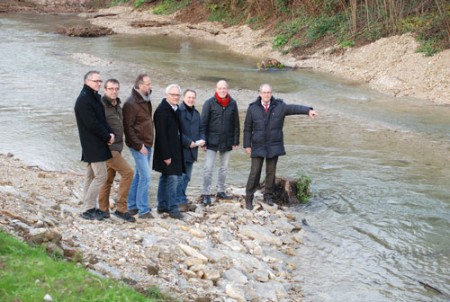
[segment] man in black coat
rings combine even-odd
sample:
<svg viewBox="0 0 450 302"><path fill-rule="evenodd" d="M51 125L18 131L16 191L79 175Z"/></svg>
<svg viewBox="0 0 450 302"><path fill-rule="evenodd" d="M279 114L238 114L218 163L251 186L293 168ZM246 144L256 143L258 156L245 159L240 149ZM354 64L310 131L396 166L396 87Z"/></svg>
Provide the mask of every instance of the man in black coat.
<svg viewBox="0 0 450 302"><path fill-rule="evenodd" d="M206 151L205 158L203 180L203 203L210 206L211 202L210 196L213 172L215 159L218 152L220 156L220 165L218 169L217 189L217 193L216 197L220 199L227 199L231 198L225 192L225 183L231 151L238 149L240 130L239 117L237 103L228 93L228 83L224 80L219 80L216 85L215 95L203 103L201 118L201 132L206 142L202 149Z"/></svg>
<svg viewBox="0 0 450 302"><path fill-rule="evenodd" d="M268 205L273 205L272 195L275 179L276 167L279 156L286 154L284 146L283 133L284 120L286 116L303 114L308 115L313 119L317 114L313 108L301 105L289 105L285 103L281 99L277 99L272 96L272 87L268 84L261 84L259 91L259 96L254 102L249 105L244 124L244 147L246 151L251 157L251 168L246 187L246 206L249 210L253 209L253 201L254 195L259 185L262 167L264 160L266 161L266 174L264 200Z"/></svg>
<svg viewBox="0 0 450 302"><path fill-rule="evenodd" d="M96 206L96 201L100 190L107 178L107 172L106 161L112 157L110 150L108 146L114 143L115 137L107 123L103 106L101 102L101 98L98 92L102 82L99 71L94 70L87 73L84 77L84 85L76 102L74 107L82 151L82 155L81 160L87 163L87 169L84 187L83 200L85 211L80 215L84 218L90 220L94 219L101 220L104 218L102 212Z"/></svg>
<svg viewBox="0 0 450 302"><path fill-rule="evenodd" d="M184 171L183 160L183 154L181 140L181 131L177 109L181 93L180 85L172 84L166 88L166 98L163 98L160 104L155 111L153 119L155 126L155 139L153 165L153 170L161 173L158 189L157 198L158 202L157 213L169 213L170 217L180 219L183 217L178 208L177 191L178 183Z"/></svg>

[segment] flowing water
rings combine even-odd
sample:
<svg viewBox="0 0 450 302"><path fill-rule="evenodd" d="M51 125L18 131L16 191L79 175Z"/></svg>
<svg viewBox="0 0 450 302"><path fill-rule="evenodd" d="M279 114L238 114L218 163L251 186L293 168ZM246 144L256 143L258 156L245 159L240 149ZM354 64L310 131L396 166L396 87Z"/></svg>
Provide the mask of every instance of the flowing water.
<svg viewBox="0 0 450 302"><path fill-rule="evenodd" d="M232 95L238 100L242 119L260 84L267 81L274 86L274 95L289 102L313 106L321 116L314 120L304 117L287 117L285 126L286 156L279 158L278 175L295 176L304 173L311 176L313 196L309 203L299 208L299 216L307 221L304 244L300 247L295 281L301 284L307 301L450 301L450 106L440 106L416 99L395 99L351 82L306 70L282 72L257 72L255 59L236 55L215 44L173 37L115 36L96 38L74 38L54 34L56 27L78 24L82 21L73 16L0 14L0 86L2 90L0 101L0 153L12 153L29 164L52 170L68 170L82 173L84 166L79 160L80 150L73 110L74 102L82 86L82 77L89 69L99 69L104 80L113 76L122 82L120 97L125 100L137 74L144 71L152 75L154 85L153 104L158 104L163 95L163 88L172 82L197 90L199 110L203 101L212 95L216 80L224 78L229 81ZM233 153L228 180L231 185L244 186L248 174L249 160L242 148ZM202 154L194 169L192 190L197 191L201 184ZM158 174L152 176L151 196L155 194ZM124 155L132 161L126 149Z"/></svg>

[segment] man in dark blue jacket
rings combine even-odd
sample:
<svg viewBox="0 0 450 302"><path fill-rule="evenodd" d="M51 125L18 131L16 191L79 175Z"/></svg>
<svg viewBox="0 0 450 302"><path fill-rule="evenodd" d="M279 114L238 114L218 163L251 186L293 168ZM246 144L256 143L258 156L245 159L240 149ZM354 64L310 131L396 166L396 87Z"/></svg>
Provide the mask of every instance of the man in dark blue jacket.
<svg viewBox="0 0 450 302"><path fill-rule="evenodd" d="M206 142L201 139L200 126L200 115L195 107L196 93L193 89L186 89L183 94L183 101L179 106L179 112L182 142L184 161L185 170L178 184L178 205L181 212L185 212L188 210L186 190L189 182L191 178L194 162L197 161L198 155L198 148Z"/></svg>
<svg viewBox="0 0 450 302"><path fill-rule="evenodd" d="M114 143L115 137L106 120L104 109L98 92L102 82L99 71L89 71L84 77L84 85L76 102L74 107L82 151L82 156L81 160L87 163L87 169L84 187L83 200L85 211L80 215L86 219L94 219L103 220L103 212L96 208L97 199L100 190L107 178L107 170L106 161L112 157L110 150L108 146Z"/></svg>
<svg viewBox="0 0 450 302"><path fill-rule="evenodd" d="M244 125L244 147L246 151L251 157L251 168L246 187L246 208L252 211L254 194L259 185L262 167L264 160L266 161L266 174L264 200L268 205L273 205L273 200L272 198L275 179L276 167L279 156L286 154L284 146L283 135L283 130L284 120L286 116L303 114L308 115L313 118L317 115L313 108L301 105L289 105L285 103L281 99L277 99L272 96L272 87L268 84L262 84L259 90L259 96L254 102L249 105Z"/></svg>

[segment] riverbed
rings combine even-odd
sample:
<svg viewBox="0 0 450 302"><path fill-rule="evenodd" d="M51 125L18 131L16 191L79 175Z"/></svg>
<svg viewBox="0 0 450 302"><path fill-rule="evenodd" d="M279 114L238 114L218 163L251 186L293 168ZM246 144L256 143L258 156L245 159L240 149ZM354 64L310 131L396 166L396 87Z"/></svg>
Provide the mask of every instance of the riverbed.
<svg viewBox="0 0 450 302"><path fill-rule="evenodd" d="M0 152L13 154L27 163L51 170L83 172L84 166L79 160L81 155L73 111L74 102L82 86L82 77L90 69L100 69L103 80L114 76L122 83L120 97L126 99L137 74L141 72L150 73L154 84L152 104L157 105L163 96L164 87L173 82L197 90L199 111L204 100L213 95L214 83L219 79L227 79L230 85L230 93L238 100L241 120L245 117L246 106L256 97L259 85L264 82L272 83L275 96L283 98L286 102L313 106L320 116L315 121L303 116L286 118L285 137L287 156L279 158L278 175L293 177L303 173L311 177L313 196L308 204L297 208L308 224L298 263L297 281L301 284L306 301L447 301L450 293L450 132L450 107L410 98L394 98L374 91L363 85L309 70L259 72L256 67L256 59L237 55L216 44L193 39L163 36L119 35L97 38L76 38L61 36L54 33L57 26L77 24L83 21L74 16L18 14L2 14L0 21L0 79L3 95L0 101ZM228 184L239 187L245 184L250 164L248 157L241 148L232 154ZM203 154L195 166L191 191L199 192ZM157 174L152 174L151 197L153 203L156 190ZM127 149L124 155L132 161Z"/></svg>

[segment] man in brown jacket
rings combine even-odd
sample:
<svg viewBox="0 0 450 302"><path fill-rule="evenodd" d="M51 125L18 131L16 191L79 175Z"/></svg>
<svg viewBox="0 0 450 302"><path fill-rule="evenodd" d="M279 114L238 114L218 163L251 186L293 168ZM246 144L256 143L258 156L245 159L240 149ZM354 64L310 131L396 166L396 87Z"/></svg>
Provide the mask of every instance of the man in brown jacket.
<svg viewBox="0 0 450 302"><path fill-rule="evenodd" d="M127 99L123 107L123 120L126 144L130 149L132 155L135 161L135 171L128 197L128 212L132 215L139 214L139 218L144 219L153 218L148 202L148 192L150 184L150 170L151 148L153 145L154 133L153 129L152 108L150 97L152 90L152 83L150 77L146 74L140 74L137 78L131 92L131 94Z"/></svg>
<svg viewBox="0 0 450 302"><path fill-rule="evenodd" d="M103 213L103 217L107 218L110 216L109 211L109 199L112 185L117 171L121 177L119 187L117 205L114 215L129 222L134 222L135 218L128 213L127 206L128 193L133 179L133 170L121 154L123 147L123 123L121 103L120 99L118 95L120 87L120 83L115 79L108 79L104 85L104 94L102 98L102 102L105 110L106 121L115 134L115 140L113 144L109 146L112 156L107 162L107 178L106 182L100 190L99 197L99 208Z"/></svg>

